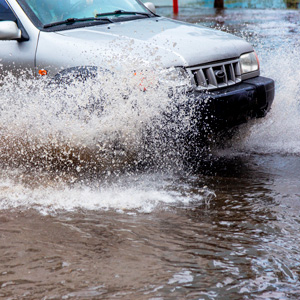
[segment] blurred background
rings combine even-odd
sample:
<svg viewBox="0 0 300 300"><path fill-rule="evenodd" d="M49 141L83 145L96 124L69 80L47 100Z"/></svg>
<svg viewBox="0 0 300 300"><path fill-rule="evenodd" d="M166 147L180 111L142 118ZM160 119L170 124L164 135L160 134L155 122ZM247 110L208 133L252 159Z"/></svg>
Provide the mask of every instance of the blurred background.
<svg viewBox="0 0 300 300"><path fill-rule="evenodd" d="M223 4L225 8L298 8L299 0L246 0L242 1L236 0L184 0L178 0L179 7L184 6L193 6L212 7L216 4ZM174 1L170 0L153 0L152 2L157 6L172 6ZM146 0L142 2L147 2Z"/></svg>

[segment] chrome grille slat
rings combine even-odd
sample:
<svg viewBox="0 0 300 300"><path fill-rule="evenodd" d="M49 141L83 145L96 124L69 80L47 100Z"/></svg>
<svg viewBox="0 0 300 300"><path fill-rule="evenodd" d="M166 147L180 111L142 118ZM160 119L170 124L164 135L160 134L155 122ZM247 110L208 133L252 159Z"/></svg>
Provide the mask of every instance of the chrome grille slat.
<svg viewBox="0 0 300 300"><path fill-rule="evenodd" d="M198 73L197 71L195 75L196 77L196 82L200 85L204 87L207 87L207 83L204 73L202 69L199 69Z"/></svg>
<svg viewBox="0 0 300 300"><path fill-rule="evenodd" d="M192 67L187 69L190 74L192 78L192 82L196 84L196 89L201 90L211 90L233 85L241 82L241 73L239 61L238 59L234 60L217 63L201 66Z"/></svg>
<svg viewBox="0 0 300 300"><path fill-rule="evenodd" d="M214 73L214 71L212 67L211 67L207 69L207 76L209 81L209 85L217 86L218 85L216 77Z"/></svg>
<svg viewBox="0 0 300 300"><path fill-rule="evenodd" d="M224 77L225 81L224 79L226 85L228 85L228 75L225 67L223 64L222 69L225 75L225 79Z"/></svg>
<svg viewBox="0 0 300 300"><path fill-rule="evenodd" d="M236 78L235 71L233 65L234 64L230 64L229 69L230 67L230 71L231 79L235 84L236 82Z"/></svg>

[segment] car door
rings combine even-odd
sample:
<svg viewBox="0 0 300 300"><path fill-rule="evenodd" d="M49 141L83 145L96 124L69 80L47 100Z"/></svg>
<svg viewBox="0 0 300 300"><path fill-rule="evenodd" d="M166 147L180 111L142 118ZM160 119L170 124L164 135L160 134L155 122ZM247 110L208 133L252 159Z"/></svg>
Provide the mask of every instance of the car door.
<svg viewBox="0 0 300 300"><path fill-rule="evenodd" d="M14 12L11 4L15 5L15 7L18 7L15 0L0 0L0 32L4 27L2 22L11 21L15 22L21 31L23 36L17 40L5 40L0 38L0 76L2 77L9 72L15 74L23 74L25 71L34 72L35 64L35 54L38 36L38 33L33 33L31 28L27 30L20 19L18 15ZM25 15L23 12L22 19L24 20Z"/></svg>

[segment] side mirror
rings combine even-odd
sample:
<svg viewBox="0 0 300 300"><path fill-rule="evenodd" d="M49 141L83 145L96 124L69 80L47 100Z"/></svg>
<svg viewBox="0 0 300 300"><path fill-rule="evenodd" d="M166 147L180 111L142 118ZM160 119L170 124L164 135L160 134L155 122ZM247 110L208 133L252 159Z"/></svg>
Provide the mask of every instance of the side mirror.
<svg viewBox="0 0 300 300"><path fill-rule="evenodd" d="M156 9L154 4L150 2L147 2L143 4L151 11L151 12L155 14L156 13Z"/></svg>
<svg viewBox="0 0 300 300"><path fill-rule="evenodd" d="M22 35L21 31L18 27L16 23L12 21L0 21L0 40L15 40L20 39Z"/></svg>

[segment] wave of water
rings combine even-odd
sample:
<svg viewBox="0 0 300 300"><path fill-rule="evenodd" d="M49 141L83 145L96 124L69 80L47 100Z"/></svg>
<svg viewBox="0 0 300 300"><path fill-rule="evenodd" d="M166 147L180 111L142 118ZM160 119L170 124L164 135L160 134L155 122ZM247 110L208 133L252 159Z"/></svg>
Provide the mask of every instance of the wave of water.
<svg viewBox="0 0 300 300"><path fill-rule="evenodd" d="M119 213L150 213L157 209L171 209L174 207L192 206L194 202L198 205L202 203L207 206L215 196L214 192L205 186L192 189L185 184L173 185L173 176L169 177L161 174L140 174L119 176L117 179L108 181L102 180L88 184L79 182L72 184L66 184L66 180L71 181L72 177L66 178L60 175L59 178L54 179L44 173L42 179L40 174L34 174L38 177L26 176L18 171L6 171L0 174L0 210L20 208L25 209L32 208L44 214L54 214L64 211L91 210L113 210ZM42 181L34 184L34 181Z"/></svg>

